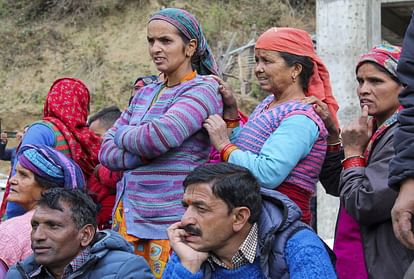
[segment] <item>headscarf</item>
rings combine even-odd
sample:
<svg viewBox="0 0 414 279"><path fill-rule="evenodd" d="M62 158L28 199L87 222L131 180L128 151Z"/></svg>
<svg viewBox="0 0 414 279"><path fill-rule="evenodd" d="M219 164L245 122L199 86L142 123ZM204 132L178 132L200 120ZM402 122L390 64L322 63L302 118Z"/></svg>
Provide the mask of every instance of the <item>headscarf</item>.
<svg viewBox="0 0 414 279"><path fill-rule="evenodd" d="M44 109L44 115L43 120L53 123L63 135L69 146L71 157L82 169L86 176L90 176L93 172L95 166L99 163L98 156L101 141L99 137L87 127L87 118L88 114L90 97L88 88L81 80L73 78L64 78L55 80L46 98Z"/></svg>
<svg viewBox="0 0 414 279"><path fill-rule="evenodd" d="M313 73L309 81L307 92L305 92L305 96L314 96L326 103L335 121L337 128L339 125L336 114L339 107L332 93L328 70L316 53L314 49L311 37L306 31L294 28L279 28L273 27L264 32L256 41L256 49L262 49L266 50L284 52L296 55L307 56L312 60L314 65L313 69Z"/></svg>
<svg viewBox="0 0 414 279"><path fill-rule="evenodd" d="M45 145L33 145L29 144L21 147L18 156L18 161L21 166L48 181L56 183L62 187L69 188L84 188L86 184L82 171L78 165L68 157L56 150Z"/></svg>
<svg viewBox="0 0 414 279"><path fill-rule="evenodd" d="M358 62L356 68L356 72L362 64L366 62L372 62L379 65L389 72L393 76L398 80L397 71L397 67L398 61L400 57L402 49L401 47L388 44L379 44L381 45L374 46L368 53L362 54Z"/></svg>
<svg viewBox="0 0 414 279"><path fill-rule="evenodd" d="M211 74L215 75L219 75L219 69L211 50L203 33L201 26L193 15L183 9L173 8L166 8L159 11L152 16L149 21L156 20L162 20L171 24L179 30L188 40L195 39L197 40L197 48L195 54L192 58L192 65L199 75L207 75Z"/></svg>

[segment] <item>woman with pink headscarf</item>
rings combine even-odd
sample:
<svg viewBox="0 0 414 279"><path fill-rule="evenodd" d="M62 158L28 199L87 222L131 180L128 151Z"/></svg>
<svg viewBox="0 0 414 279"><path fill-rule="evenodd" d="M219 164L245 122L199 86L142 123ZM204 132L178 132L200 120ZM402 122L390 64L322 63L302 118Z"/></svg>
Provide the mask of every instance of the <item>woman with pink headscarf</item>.
<svg viewBox="0 0 414 279"><path fill-rule="evenodd" d="M327 156L320 177L321 181L328 193L339 196L342 200L338 218L334 246L334 251L337 257L336 267L339 279L392 278L402 278L414 258L414 252L406 248L398 241L393 232L391 217L391 210L398 193L388 187L388 173L389 164L394 155L394 132L397 125L397 115L400 107L398 96L403 87L396 73L397 65L402 48L396 46L383 44L375 47L361 56L356 66L357 94L360 102L361 116L343 128L341 133L342 141L341 145L338 131L330 132L331 137L336 137L337 147L328 149ZM316 101L317 111L325 111L327 127L331 121L326 108L322 102Z"/></svg>

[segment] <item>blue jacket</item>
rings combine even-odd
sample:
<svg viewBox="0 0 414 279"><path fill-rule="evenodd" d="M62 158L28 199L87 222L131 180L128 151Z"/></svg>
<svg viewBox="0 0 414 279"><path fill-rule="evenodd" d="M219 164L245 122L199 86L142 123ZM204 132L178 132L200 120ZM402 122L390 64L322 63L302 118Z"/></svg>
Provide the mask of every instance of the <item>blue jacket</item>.
<svg viewBox="0 0 414 279"><path fill-rule="evenodd" d="M71 279L76 278L104 279L117 278L128 279L126 278L142 279L153 278L152 274L146 262L142 257L134 255L132 248L128 242L123 239L120 235L113 231L108 230L98 232L97 241L92 245L89 257L81 267L68 277ZM33 255L12 267L7 274L6 279L26 279L30 278L37 279L43 278L48 279L43 271L38 275L33 275L40 267L35 261Z"/></svg>
<svg viewBox="0 0 414 279"><path fill-rule="evenodd" d="M312 278L325 279L330 279L337 278L329 255L323 243L310 227L300 221L301 213L299 208L286 196L274 190L262 189L262 194L263 202L261 215L258 224L258 244L256 254L256 259L259 259L260 267L263 273L264 278L293 279L308 279ZM185 269L174 254L164 273L164 279L174 279L178 278L195 279L209 279L215 277L213 270L208 262L204 263L200 271L194 274Z"/></svg>
<svg viewBox="0 0 414 279"><path fill-rule="evenodd" d="M403 43L402 52L399 61L397 71L398 76L401 82L407 86L400 94L399 97L400 104L405 108L398 114L398 120L400 125L396 130L394 136L394 147L396 155L392 160L389 166L389 185L396 190L399 190L400 183L407 178L414 178L414 12L406 32Z"/></svg>

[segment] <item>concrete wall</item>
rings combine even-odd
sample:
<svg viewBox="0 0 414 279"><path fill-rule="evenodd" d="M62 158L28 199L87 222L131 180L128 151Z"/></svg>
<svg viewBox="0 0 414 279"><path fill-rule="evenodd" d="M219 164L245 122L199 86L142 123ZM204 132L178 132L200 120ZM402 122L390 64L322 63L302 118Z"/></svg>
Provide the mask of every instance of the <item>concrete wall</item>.
<svg viewBox="0 0 414 279"><path fill-rule="evenodd" d="M329 70L334 94L340 106L338 114L341 126L349 122L359 115L360 110L356 93L355 66L360 54L365 52L375 45L381 43L381 3L399 2L398 3L413 1L371 0L316 0L316 5L317 31L317 52L325 63ZM334 198L327 195L319 184L318 191L318 232L322 238L327 239L333 238L338 206L338 198Z"/></svg>

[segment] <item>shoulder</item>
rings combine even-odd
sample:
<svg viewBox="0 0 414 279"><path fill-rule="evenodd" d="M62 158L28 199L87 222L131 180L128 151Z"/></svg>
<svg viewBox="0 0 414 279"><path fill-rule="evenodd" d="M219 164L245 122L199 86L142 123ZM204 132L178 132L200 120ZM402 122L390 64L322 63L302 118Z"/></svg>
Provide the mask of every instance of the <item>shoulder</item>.
<svg viewBox="0 0 414 279"><path fill-rule="evenodd" d="M330 266L331 262L328 251L323 242L317 235L313 230L304 228L300 230L291 236L286 243L285 252L287 262L290 263L297 261L299 259L310 259L310 262L315 262L319 261L322 263Z"/></svg>
<svg viewBox="0 0 414 279"><path fill-rule="evenodd" d="M34 256L32 255L26 258L22 261L12 266L9 270L7 274L6 279L25 278L29 278L27 277L23 277L21 270L23 273L23 271L27 274L29 274L39 268L39 265L35 263Z"/></svg>
<svg viewBox="0 0 414 279"><path fill-rule="evenodd" d="M18 234L21 235L22 231L22 230L27 231L28 229L31 230L30 220L34 212L33 210L32 210L20 216L14 217L5 221L4 222L0 224L0 234L2 234L6 232L11 233L15 231L20 233Z"/></svg>
<svg viewBox="0 0 414 279"><path fill-rule="evenodd" d="M217 81L211 76L205 75L207 76L197 75L195 78L184 84L183 83L185 89L191 89L195 91L206 92L213 92L215 96L216 94L218 97L218 89L219 85Z"/></svg>
<svg viewBox="0 0 414 279"><path fill-rule="evenodd" d="M93 270L90 270L90 273L95 276L100 277L108 275L113 275L118 277L115 278L122 278L122 276L128 276L128 278L152 278L150 269L144 258L124 251L110 250L106 255L101 258Z"/></svg>

